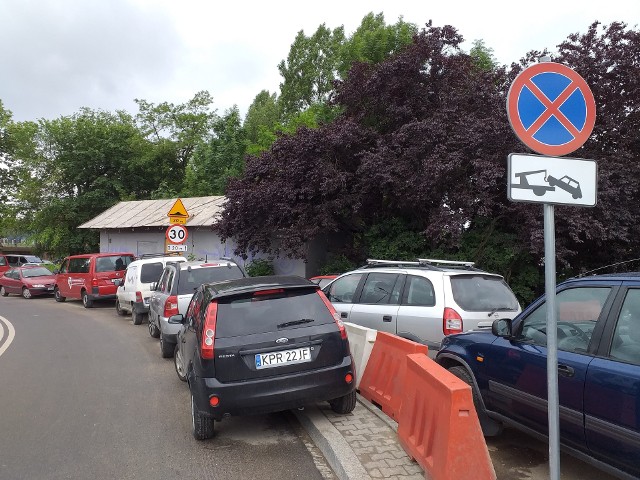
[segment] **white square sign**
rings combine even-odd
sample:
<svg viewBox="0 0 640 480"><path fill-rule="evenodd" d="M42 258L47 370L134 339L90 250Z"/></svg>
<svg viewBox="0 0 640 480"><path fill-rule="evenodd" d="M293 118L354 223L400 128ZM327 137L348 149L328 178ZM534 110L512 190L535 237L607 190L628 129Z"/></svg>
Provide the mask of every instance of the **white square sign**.
<svg viewBox="0 0 640 480"><path fill-rule="evenodd" d="M508 199L514 201L564 205L587 206L595 207L597 192L597 164L594 160L521 154L509 154L508 159Z"/></svg>

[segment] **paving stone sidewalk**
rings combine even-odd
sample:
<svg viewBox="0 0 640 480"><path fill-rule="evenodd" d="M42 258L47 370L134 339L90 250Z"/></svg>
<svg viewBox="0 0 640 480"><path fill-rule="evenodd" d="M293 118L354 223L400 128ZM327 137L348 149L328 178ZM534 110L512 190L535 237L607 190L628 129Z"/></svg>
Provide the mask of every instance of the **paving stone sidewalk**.
<svg viewBox="0 0 640 480"><path fill-rule="evenodd" d="M346 415L338 415L332 412L329 406L319 405L319 409L340 434L353 452L353 461L360 463L371 479L425 480L425 474L422 468L406 454L398 440L397 431L397 424L360 395L352 414Z"/></svg>

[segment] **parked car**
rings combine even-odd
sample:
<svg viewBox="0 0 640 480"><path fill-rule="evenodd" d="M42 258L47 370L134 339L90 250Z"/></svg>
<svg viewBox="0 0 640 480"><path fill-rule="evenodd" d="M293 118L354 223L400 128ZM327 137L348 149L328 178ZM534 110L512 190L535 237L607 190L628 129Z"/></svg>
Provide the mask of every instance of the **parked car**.
<svg viewBox="0 0 640 480"><path fill-rule="evenodd" d="M85 308L91 308L95 300L115 299L117 289L116 280L121 279L127 266L134 260L134 255L130 253L95 253L70 256L64 259L56 275L56 281L54 289L56 302L63 302L68 298L81 299Z"/></svg>
<svg viewBox="0 0 640 480"><path fill-rule="evenodd" d="M340 314L343 321L394 334L427 345L432 350L438 350L443 338L450 334L477 329L490 329L493 319L504 317L512 318L520 312L520 304L502 276L474 268L474 263L443 260L421 259L414 261L391 261L370 259L365 266L342 275L322 289Z"/></svg>
<svg viewBox="0 0 640 480"><path fill-rule="evenodd" d="M149 301L152 293L151 286L159 280L167 262L187 262L186 257L162 254L156 255L144 255L139 259L132 262L128 265L123 278L116 280L117 289L115 306L117 314L123 316L131 313L133 325L139 325L149 314Z"/></svg>
<svg viewBox="0 0 640 480"><path fill-rule="evenodd" d="M328 401L334 413L346 414L354 409L356 400L354 363L351 356L346 331L334 308L314 283L297 276L267 276L238 279L202 285L193 297L185 314L172 315L168 322L181 326L175 360L178 377L187 380L191 394L192 434L197 440L213 437L214 421L220 421L227 416L257 414L297 408L312 402Z"/></svg>
<svg viewBox="0 0 640 480"><path fill-rule="evenodd" d="M44 261L39 257L34 255L12 254L5 254L6 257L10 266L15 267L22 266L28 263L35 264L40 264Z"/></svg>
<svg viewBox="0 0 640 480"><path fill-rule="evenodd" d="M11 267L5 254L0 253L0 275L2 274L11 268Z"/></svg>
<svg viewBox="0 0 640 480"><path fill-rule="evenodd" d="M152 337L160 339L160 348L162 357L169 358L173 356L177 340L176 336L180 328L178 324L171 324L167 321L172 315L185 313L192 297L197 288L204 283L241 278L245 276L243 270L233 261L229 259L222 259L213 261L202 262L196 261L177 263L167 263L157 284L152 286L153 292L149 302L149 332Z"/></svg>
<svg viewBox="0 0 640 480"><path fill-rule="evenodd" d="M0 295L7 297L10 293L22 295L25 299L29 299L34 296L54 293L55 275L45 267L33 266L20 267L12 268L0 276Z"/></svg>
<svg viewBox="0 0 640 480"><path fill-rule="evenodd" d="M316 284L321 288L325 287L325 286L340 275L337 274L330 274L326 275L320 275L309 278L309 280Z"/></svg>
<svg viewBox="0 0 640 480"><path fill-rule="evenodd" d="M556 292L557 324L557 344L560 438L562 448L585 461L622 478L640 478L640 273L624 275L600 275L574 279L558 284ZM437 362L471 385L475 404L485 435L498 434L503 423L514 426L543 439L548 435L547 386L546 298L543 296L535 301L514 319L499 319L493 323L492 331L467 333L446 337L436 358Z"/></svg>

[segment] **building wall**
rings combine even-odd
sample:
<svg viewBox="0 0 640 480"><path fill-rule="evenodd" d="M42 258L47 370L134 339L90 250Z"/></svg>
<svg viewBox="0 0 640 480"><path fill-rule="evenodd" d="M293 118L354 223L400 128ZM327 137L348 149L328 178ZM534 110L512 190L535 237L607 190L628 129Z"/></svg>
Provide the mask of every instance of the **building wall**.
<svg viewBox="0 0 640 480"><path fill-rule="evenodd" d="M141 255L145 253L157 253L165 251L165 228L154 231L146 230L104 230L100 232L100 252L131 252L135 255ZM187 247L187 252L182 252L185 257L204 261L222 257L233 258L238 264L244 266L254 258L243 259L232 254L236 245L231 241L222 242L219 237L207 228L189 227L187 224L188 237L185 243ZM315 273L309 269L307 264L304 260L296 259L278 258L273 261L275 273L281 275L299 275L307 278ZM256 258L266 258L266 256L257 255Z"/></svg>

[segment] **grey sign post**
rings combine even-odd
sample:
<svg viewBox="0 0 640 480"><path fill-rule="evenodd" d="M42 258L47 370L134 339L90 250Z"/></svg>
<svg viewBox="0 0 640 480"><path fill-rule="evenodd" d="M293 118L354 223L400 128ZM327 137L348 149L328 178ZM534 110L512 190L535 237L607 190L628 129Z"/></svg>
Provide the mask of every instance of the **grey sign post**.
<svg viewBox="0 0 640 480"><path fill-rule="evenodd" d="M551 62L549 57L542 57L541 62L522 71L513 82L507 96L507 113L512 128L521 141L534 151L547 157L511 154L508 160L509 168L508 195L510 200L544 204L545 289L547 305L547 375L549 439L549 462L550 480L560 480L559 405L557 347L556 279L554 204L596 206L597 169L594 161L579 159L558 158L579 149L590 136L595 122L595 101L589 87L581 76L564 65Z"/></svg>

